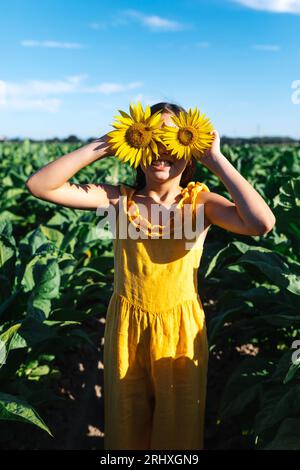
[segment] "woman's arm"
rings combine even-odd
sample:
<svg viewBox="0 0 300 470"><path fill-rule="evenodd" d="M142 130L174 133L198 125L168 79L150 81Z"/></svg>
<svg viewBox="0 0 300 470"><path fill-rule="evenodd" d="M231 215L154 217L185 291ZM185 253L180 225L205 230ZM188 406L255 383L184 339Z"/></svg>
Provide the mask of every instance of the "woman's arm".
<svg viewBox="0 0 300 470"><path fill-rule="evenodd" d="M98 207L107 207L110 203L117 204L119 196L119 187L103 183L95 184L90 183L84 184L70 183L68 180L82 168L98 160L110 155L114 155L109 144L107 134L94 141L74 151L64 155L44 166L28 178L25 184L31 194L43 200L49 201L66 207L82 209L95 209Z"/></svg>
<svg viewBox="0 0 300 470"><path fill-rule="evenodd" d="M222 196L212 192L208 192L198 193L202 200L197 202L204 203L204 213L209 223L217 225L232 232L245 235L263 235L271 231L275 224L276 220L274 214L264 200L248 181L240 174L221 152L220 147L220 138L217 131L213 131L215 136L214 141L211 147L201 159L201 162L211 171L218 176L226 187L234 202L232 202Z"/></svg>

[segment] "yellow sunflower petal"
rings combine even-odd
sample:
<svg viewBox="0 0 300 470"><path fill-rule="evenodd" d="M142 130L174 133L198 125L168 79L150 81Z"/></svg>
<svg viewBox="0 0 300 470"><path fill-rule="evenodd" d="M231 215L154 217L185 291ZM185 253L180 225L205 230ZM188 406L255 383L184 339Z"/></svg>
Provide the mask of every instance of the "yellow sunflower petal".
<svg viewBox="0 0 300 470"><path fill-rule="evenodd" d="M110 137L110 141L111 143L121 145L121 144L126 142L126 138L125 140L124 136L120 135L115 137Z"/></svg>
<svg viewBox="0 0 300 470"><path fill-rule="evenodd" d="M178 116L174 115L173 117L172 115L172 120L175 125L179 127L181 127L181 122ZM169 127L167 128L172 127L174 130L174 127L172 126L165 126L165 128Z"/></svg>
<svg viewBox="0 0 300 470"><path fill-rule="evenodd" d="M135 110L133 105L130 101L130 106L129 104L130 109L130 113L134 121L136 121L135 112Z"/></svg>
<svg viewBox="0 0 300 470"><path fill-rule="evenodd" d="M199 113L197 109L195 109L192 119L191 124L193 126L195 125L197 120L199 116Z"/></svg>
<svg viewBox="0 0 300 470"><path fill-rule="evenodd" d="M120 135L118 134L120 133L115 130L111 131L106 134L111 137L116 137L114 136Z"/></svg>
<svg viewBox="0 0 300 470"><path fill-rule="evenodd" d="M178 133L178 129L177 127L167 126L166 125L164 134L166 135L170 132L171 133Z"/></svg>
<svg viewBox="0 0 300 470"><path fill-rule="evenodd" d="M127 154L123 156L123 161L126 162L132 158L134 155L136 158L137 153L137 149L130 149Z"/></svg>
<svg viewBox="0 0 300 470"><path fill-rule="evenodd" d="M110 138L110 143L120 144L124 142L126 140L121 136L117 136L119 137Z"/></svg>
<svg viewBox="0 0 300 470"><path fill-rule="evenodd" d="M112 124L113 127L117 129L122 129L126 126L124 124L117 122L116 122Z"/></svg>
<svg viewBox="0 0 300 470"><path fill-rule="evenodd" d="M151 114L151 109L149 105L146 105L146 107L144 115L144 119L145 121L150 118Z"/></svg>
<svg viewBox="0 0 300 470"><path fill-rule="evenodd" d="M115 153L117 157L118 156L121 157L121 158L125 156L129 153L130 153L131 150L126 143L125 146L123 146L119 147Z"/></svg>
<svg viewBox="0 0 300 470"><path fill-rule="evenodd" d="M152 156L150 153L147 158L146 156L146 158L147 164L150 165L152 161Z"/></svg>
<svg viewBox="0 0 300 470"><path fill-rule="evenodd" d="M148 164L147 162L150 157L152 162L152 154L149 148L150 147L148 147L144 149L141 161L143 162L145 166Z"/></svg>
<svg viewBox="0 0 300 470"><path fill-rule="evenodd" d="M150 146L153 152L158 155L159 151L158 153L158 148L156 143L155 140L153 140L150 142Z"/></svg>
<svg viewBox="0 0 300 470"><path fill-rule="evenodd" d="M132 160L130 160L131 165L133 165L134 161L138 160L137 161L139 162L142 157L143 153L143 149L141 148L139 148L137 153Z"/></svg>
<svg viewBox="0 0 300 470"><path fill-rule="evenodd" d="M128 150L128 146L126 142L124 143L122 143L119 147L118 145L118 149L116 151L116 156L118 156L121 152L124 149Z"/></svg>
<svg viewBox="0 0 300 470"><path fill-rule="evenodd" d="M121 115L126 118L130 118L128 119L132 120L132 117L128 114L125 112L121 110L118 110Z"/></svg>
<svg viewBox="0 0 300 470"><path fill-rule="evenodd" d="M161 123L161 113L157 113L159 112L155 113L149 120L149 122L148 124L150 128L152 127L156 127L157 125Z"/></svg>
<svg viewBox="0 0 300 470"><path fill-rule="evenodd" d="M179 127L184 127L186 125L185 114L185 113L181 111L179 114L179 123L180 123Z"/></svg>
<svg viewBox="0 0 300 470"><path fill-rule="evenodd" d="M144 114L142 106L140 102L141 101L138 101L136 106L136 110L137 122L141 122Z"/></svg>
<svg viewBox="0 0 300 470"><path fill-rule="evenodd" d="M121 123L126 125L130 125L129 126L133 124L133 122L131 118L119 117L120 124Z"/></svg>

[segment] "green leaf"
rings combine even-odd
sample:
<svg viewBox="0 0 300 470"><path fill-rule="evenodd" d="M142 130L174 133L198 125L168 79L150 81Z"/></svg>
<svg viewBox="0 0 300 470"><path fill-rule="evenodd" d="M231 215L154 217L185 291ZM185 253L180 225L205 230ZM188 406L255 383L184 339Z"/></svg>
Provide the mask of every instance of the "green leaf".
<svg viewBox="0 0 300 470"><path fill-rule="evenodd" d="M77 337L90 345L95 349L95 346L88 334L84 331L79 329L74 329L69 331L68 331L67 335L73 337Z"/></svg>
<svg viewBox="0 0 300 470"><path fill-rule="evenodd" d="M60 231L53 228L48 227L43 225L40 225L40 229L41 231L47 238L48 239L55 244L55 246L59 248L61 245L64 238L64 236Z"/></svg>
<svg viewBox="0 0 300 470"><path fill-rule="evenodd" d="M34 230L30 232L20 241L19 248L20 256L23 261L27 263L34 255L38 249L43 245L49 244L49 240L47 238L43 233L39 227Z"/></svg>
<svg viewBox="0 0 300 470"><path fill-rule="evenodd" d="M5 420L25 422L33 424L45 431L53 437L51 432L42 419L30 404L23 400L18 397L0 392L0 419Z"/></svg>
<svg viewBox="0 0 300 470"><path fill-rule="evenodd" d="M33 317L26 317L22 323L22 327L19 332L16 333L13 344L14 349L18 348L22 348L31 347L37 345L46 341L52 340L58 337L58 332L56 327L55 329L55 325L51 327L44 322L42 323L40 320Z"/></svg>
<svg viewBox="0 0 300 470"><path fill-rule="evenodd" d="M300 369L300 357L298 357L295 362L291 364L289 369L283 381L284 385L285 384L289 382L294 378L296 374Z"/></svg>
<svg viewBox="0 0 300 470"><path fill-rule="evenodd" d="M250 250L239 258L238 263L253 265L267 276L272 281L277 285L295 294L300 295L300 278L298 273L292 272L290 267L275 253L269 252L261 252L257 250ZM294 263L294 267L300 273L300 263Z"/></svg>
<svg viewBox="0 0 300 470"><path fill-rule="evenodd" d="M0 221L3 221L8 220L12 221L16 223L17 222L21 222L25 219L24 218L17 215L12 212L7 210L3 210L0 214Z"/></svg>
<svg viewBox="0 0 300 470"><path fill-rule="evenodd" d="M28 313L41 319L48 318L51 310L51 300L59 296L60 278L60 273L58 263L56 259L45 259L39 258L29 271L29 269L27 270L24 277L24 281L28 287L33 287L32 292L28 302Z"/></svg>
<svg viewBox="0 0 300 470"><path fill-rule="evenodd" d="M291 363L291 356L292 354L290 350L289 350L282 354L282 355L280 359L277 363L275 371L273 373L270 378L268 382L272 383L276 383L276 382L281 384L284 383L284 378L287 374L289 367Z"/></svg>
<svg viewBox="0 0 300 470"><path fill-rule="evenodd" d="M53 260L48 260L45 264L41 263L37 263L34 267L34 278L35 284L34 291L34 295L39 298L48 299L52 299L56 298L59 294L60 280L60 275L59 270L58 263L56 259L51 259Z"/></svg>
<svg viewBox="0 0 300 470"><path fill-rule="evenodd" d="M0 334L0 368L4 363L5 365L6 361L9 351L12 349L13 341L16 336L16 334L19 329L21 325L21 323L14 325L7 330Z"/></svg>
<svg viewBox="0 0 300 470"><path fill-rule="evenodd" d="M0 273L2 278L7 280L7 287L5 290L3 286L3 281L1 282L0 287L0 294L4 299L7 295L7 288L10 289L10 287L13 283L15 274L16 252L15 242L13 238L9 238L2 235L0 238Z"/></svg>
<svg viewBox="0 0 300 470"><path fill-rule="evenodd" d="M47 365L42 365L35 368L31 371L30 376L36 376L40 377L41 376L48 375L50 371L50 367Z"/></svg>
<svg viewBox="0 0 300 470"><path fill-rule="evenodd" d="M213 258L210 263L206 272L205 277L207 277L211 274L213 270L221 268L229 264L234 265L234 261L238 261L236 264L239 270L240 267L238 265L239 263L240 255L242 255L253 250L271 252L271 251L261 247L252 246L242 242L235 241L230 243L224 248L220 250Z"/></svg>

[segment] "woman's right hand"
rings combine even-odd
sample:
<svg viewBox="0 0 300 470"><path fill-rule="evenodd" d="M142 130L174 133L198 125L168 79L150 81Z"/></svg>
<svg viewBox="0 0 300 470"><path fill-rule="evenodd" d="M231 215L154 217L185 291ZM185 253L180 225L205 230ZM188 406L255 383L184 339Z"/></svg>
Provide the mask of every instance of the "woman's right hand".
<svg viewBox="0 0 300 470"><path fill-rule="evenodd" d="M95 147L95 150L101 150L103 151L103 155L100 156L97 160L101 159L108 156L115 156L114 150L112 148L110 143L110 139L108 135L106 134L104 134L104 135L94 141L95 143L99 143L99 145Z"/></svg>

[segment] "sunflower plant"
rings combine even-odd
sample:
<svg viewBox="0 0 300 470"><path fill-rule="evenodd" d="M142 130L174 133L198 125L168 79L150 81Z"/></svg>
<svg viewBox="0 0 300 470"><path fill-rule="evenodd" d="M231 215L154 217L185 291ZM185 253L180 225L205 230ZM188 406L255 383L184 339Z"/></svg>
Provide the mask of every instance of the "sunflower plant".
<svg viewBox="0 0 300 470"><path fill-rule="evenodd" d="M211 145L214 137L209 133L214 129L208 118L203 114L196 108L187 112L180 112L179 116L170 116L176 126L167 126L161 127L164 123L162 117L162 113L159 111L151 115L151 108L147 104L145 112L139 100L136 105L130 103L130 115L119 109L120 115L114 117L118 120L111 125L116 129L107 133L111 147L115 152L115 156L119 158L123 163L128 162L135 168L142 162L145 166L150 165L153 159L159 158L157 142L161 143L177 158L184 158L188 160L193 156L200 158Z"/></svg>

